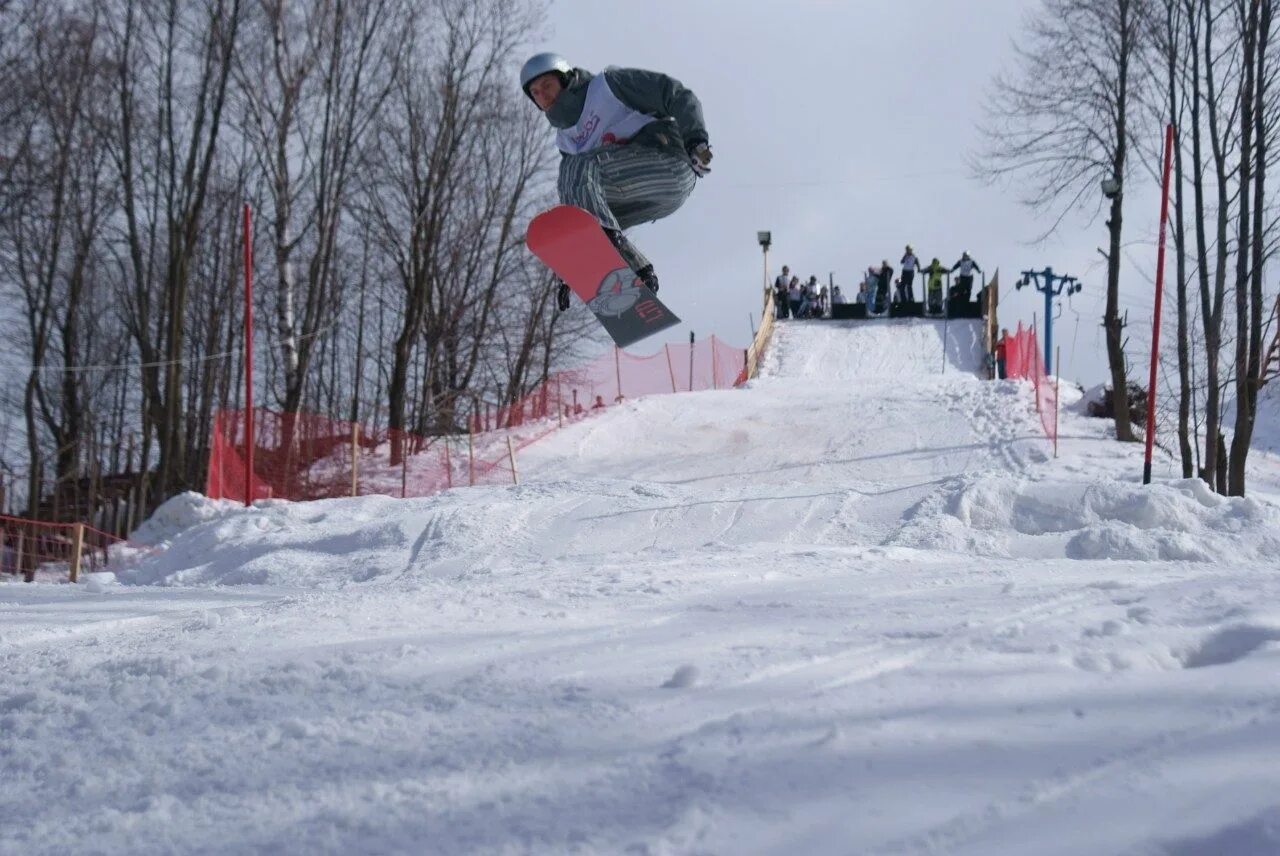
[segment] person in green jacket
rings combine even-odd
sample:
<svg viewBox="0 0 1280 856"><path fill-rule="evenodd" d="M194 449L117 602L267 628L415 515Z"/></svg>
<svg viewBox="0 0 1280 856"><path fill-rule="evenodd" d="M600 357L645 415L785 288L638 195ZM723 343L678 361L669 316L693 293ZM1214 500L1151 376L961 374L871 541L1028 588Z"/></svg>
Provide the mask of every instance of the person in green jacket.
<svg viewBox="0 0 1280 856"><path fill-rule="evenodd" d="M926 279L926 288L927 310L928 314L943 314L943 287L942 282L947 270L936 256L924 271Z"/></svg>
<svg viewBox="0 0 1280 856"><path fill-rule="evenodd" d="M582 208L595 216L628 265L651 290L658 291L658 282L652 263L622 234L625 228L667 217L688 199L697 179L708 175L712 156L700 102L691 90L666 74L638 69L610 68L597 75L572 66L556 53L541 53L527 60L520 73L521 87L556 130L556 143L562 155L558 183L560 202ZM568 287L562 285L558 299L561 310L568 308Z"/></svg>

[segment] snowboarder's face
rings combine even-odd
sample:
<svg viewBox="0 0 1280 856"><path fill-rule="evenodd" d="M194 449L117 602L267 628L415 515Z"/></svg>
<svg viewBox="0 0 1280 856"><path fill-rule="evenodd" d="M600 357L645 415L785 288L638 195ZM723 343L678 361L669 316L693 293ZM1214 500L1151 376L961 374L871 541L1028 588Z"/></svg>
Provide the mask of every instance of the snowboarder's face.
<svg viewBox="0 0 1280 856"><path fill-rule="evenodd" d="M563 88L559 75L554 72L549 72L536 78L528 85L528 93L540 109L545 112L553 105Z"/></svg>

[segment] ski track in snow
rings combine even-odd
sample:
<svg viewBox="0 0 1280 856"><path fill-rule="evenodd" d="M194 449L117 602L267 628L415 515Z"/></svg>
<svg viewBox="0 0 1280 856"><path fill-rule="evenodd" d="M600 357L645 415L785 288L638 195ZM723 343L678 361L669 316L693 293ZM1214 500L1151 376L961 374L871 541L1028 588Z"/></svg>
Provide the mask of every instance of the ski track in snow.
<svg viewBox="0 0 1280 856"><path fill-rule="evenodd" d="M741 390L635 399L571 426L523 453L521 486L461 489L423 500L370 498L244 508L187 497L173 499L147 526L165 550L118 574L123 584L0 586L0 853L382 853L1247 854L1280 852L1280 773L1270 759L1280 741L1280 664L1279 459L1258 452L1251 499L1219 498L1160 464L1156 486L1140 487L1141 447L1116 444L1065 387L1061 455L1055 461L1025 383L981 381L977 325L922 322L780 323L760 377Z"/></svg>

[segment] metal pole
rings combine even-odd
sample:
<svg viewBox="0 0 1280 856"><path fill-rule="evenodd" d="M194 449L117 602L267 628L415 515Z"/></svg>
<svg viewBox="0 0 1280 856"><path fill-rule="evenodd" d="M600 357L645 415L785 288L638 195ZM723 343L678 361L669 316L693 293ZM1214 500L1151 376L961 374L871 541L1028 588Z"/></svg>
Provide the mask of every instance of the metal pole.
<svg viewBox="0 0 1280 856"><path fill-rule="evenodd" d="M691 331L690 334L690 356L689 379L689 391L693 392L694 362L695 333Z"/></svg>
<svg viewBox="0 0 1280 856"><path fill-rule="evenodd" d="M1150 484L1155 427L1156 382L1158 361L1166 248L1166 225L1168 217L1169 191L1174 129L1170 122L1166 128L1161 210L1156 278L1151 360L1147 401L1146 445L1145 450L1143 484Z"/></svg>
<svg viewBox="0 0 1280 856"><path fill-rule="evenodd" d="M615 364L617 391L617 396L616 401L620 402L623 398L623 394L621 381L620 364L620 349L615 344Z"/></svg>
<svg viewBox="0 0 1280 856"><path fill-rule="evenodd" d="M1051 357L1052 353L1052 308L1054 275L1050 266L1045 269L1045 312L1046 316L1044 350L1045 374L1048 375L1052 373Z"/></svg>
<svg viewBox="0 0 1280 856"><path fill-rule="evenodd" d="M245 464L245 490L244 503L247 507L253 503L254 455L255 449L253 387L252 383L253 363L253 316L252 307L253 285L253 251L251 237L251 206L246 202L243 207L244 296L245 300L244 323L244 374L245 396L246 449Z"/></svg>
<svg viewBox="0 0 1280 856"><path fill-rule="evenodd" d="M1054 454L1055 460L1058 456L1059 413L1060 411L1060 375L1055 375L1054 381L1055 401L1054 428ZM1055 362L1060 364L1060 347L1055 349Z"/></svg>
<svg viewBox="0 0 1280 856"><path fill-rule="evenodd" d="M768 294L770 290L768 257L768 246L767 244L762 247L764 264L763 271L763 278L765 298L767 304Z"/></svg>
<svg viewBox="0 0 1280 856"><path fill-rule="evenodd" d="M946 353L949 337L949 313L951 300L950 285L950 276L948 272L948 282L947 291L944 297L944 335L942 345L942 364L941 371L945 376L946 366Z"/></svg>

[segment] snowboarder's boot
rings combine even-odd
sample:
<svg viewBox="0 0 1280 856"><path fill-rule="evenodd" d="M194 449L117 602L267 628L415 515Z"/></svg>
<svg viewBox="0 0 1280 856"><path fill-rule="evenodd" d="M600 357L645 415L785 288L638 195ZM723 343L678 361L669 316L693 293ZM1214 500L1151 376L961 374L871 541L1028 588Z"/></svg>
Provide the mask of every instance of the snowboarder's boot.
<svg viewBox="0 0 1280 856"><path fill-rule="evenodd" d="M652 292L656 294L659 288L659 283L652 265L649 265L636 272L637 278Z"/></svg>
<svg viewBox="0 0 1280 856"><path fill-rule="evenodd" d="M658 290L658 281L652 265L647 263L634 247L626 239L621 231L601 227L604 232L623 258L636 274L637 278L655 294ZM639 264L640 259L646 262L643 264Z"/></svg>

